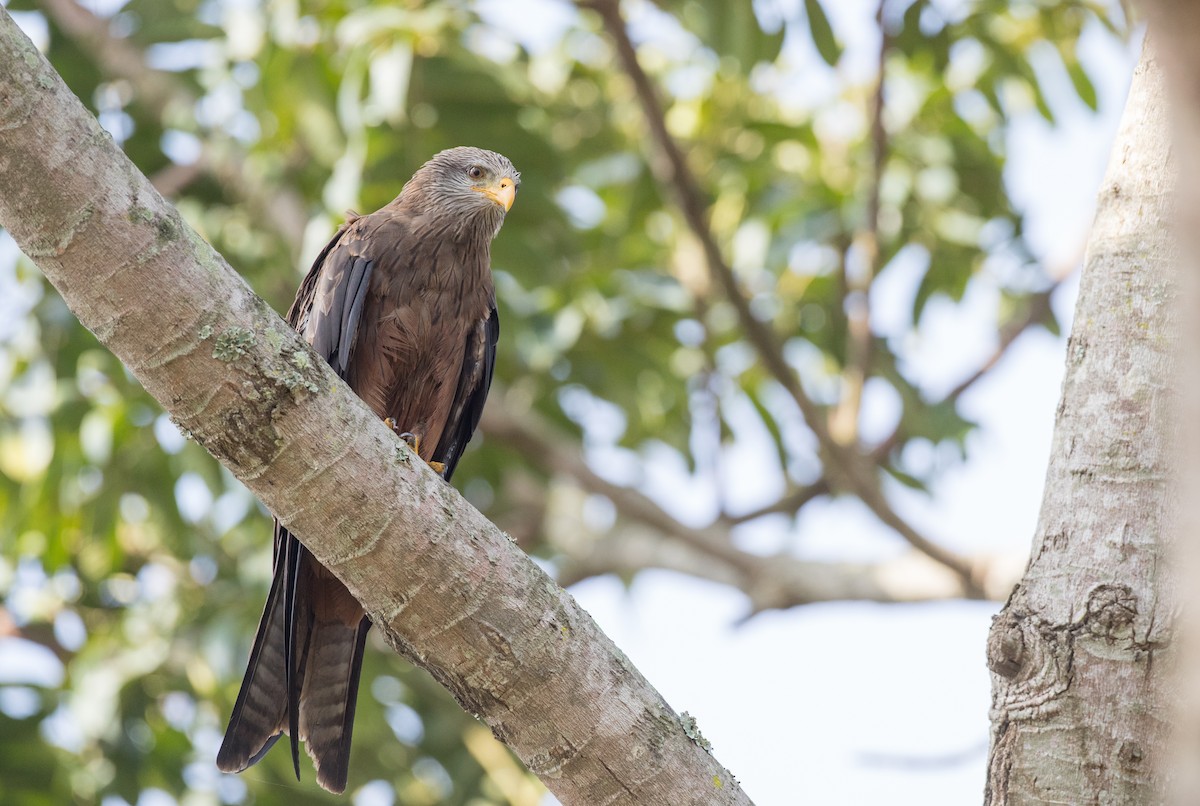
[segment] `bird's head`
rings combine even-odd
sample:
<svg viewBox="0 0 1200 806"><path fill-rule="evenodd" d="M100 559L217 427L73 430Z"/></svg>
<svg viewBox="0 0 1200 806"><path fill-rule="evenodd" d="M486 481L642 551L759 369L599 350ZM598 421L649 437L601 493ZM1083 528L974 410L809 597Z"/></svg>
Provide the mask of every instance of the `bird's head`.
<svg viewBox="0 0 1200 806"><path fill-rule="evenodd" d="M520 175L508 159L497 153L473 147L456 147L438 153L422 166L405 186L400 197L402 201L420 206L428 212L451 216L458 229L479 229L494 237L513 203L520 184Z"/></svg>

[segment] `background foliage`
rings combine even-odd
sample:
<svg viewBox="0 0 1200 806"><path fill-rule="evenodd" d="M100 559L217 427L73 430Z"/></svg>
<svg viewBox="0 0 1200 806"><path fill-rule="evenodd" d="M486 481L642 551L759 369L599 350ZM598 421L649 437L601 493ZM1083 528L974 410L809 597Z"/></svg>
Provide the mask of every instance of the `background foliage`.
<svg viewBox="0 0 1200 806"><path fill-rule="evenodd" d="M1097 95L1075 52L1084 25L1121 29L1108 8L1085 2L883 2L877 20L883 35L877 63L850 64L820 2L629 1L629 34L661 100L666 132L685 157L693 182L672 169L613 33L594 10L545 1L528 14L496 2L121 0L8 3L81 99L196 228L280 311L286 310L307 262L348 209L375 210L432 152L464 142L502 151L523 171L522 194L493 250L503 330L492 412L455 478L471 500L568 581L655 565L738 585L758 610L812 600L803 586L780 591L736 540L739 525L770 515L783 534L804 504L827 495L861 496L880 519L913 541L886 502L894 482L924 489L962 454L971 424L957 411L958 394L923 388L905 350L931 298L959 301L973 282L999 289L996 358L1027 327L1057 328L1045 300L1058 279L1023 239L1023 218L1005 187L1006 126L1029 107L1053 121L1042 82L1067 77L1082 104L1095 108ZM0 322L0 637L0 799L14 803L268 803L326 801L310 780L296 787L281 751L241 777L220 776L212 765L270 577L269 518L241 486L173 426L117 362L78 323L26 259L5 266ZM367 803L538 804L541 787L434 683L385 651L368 653L350 780ZM912 274L909 333L885 338L868 327L875 279L891 271ZM725 496L729 458L754 433L770 448L742 462L760 473L764 500L753 507ZM793 393L748 331L747 309L802 387ZM642 491L665 468L690 482L682 498L656 500ZM649 531L652 548L629 553L630 530ZM719 280L723 268L746 296L743 311Z"/></svg>

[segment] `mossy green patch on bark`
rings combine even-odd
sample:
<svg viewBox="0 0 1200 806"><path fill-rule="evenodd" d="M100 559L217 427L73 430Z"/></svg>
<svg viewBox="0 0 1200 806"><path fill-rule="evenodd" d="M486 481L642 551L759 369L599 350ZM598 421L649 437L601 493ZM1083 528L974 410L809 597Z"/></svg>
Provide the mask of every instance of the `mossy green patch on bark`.
<svg viewBox="0 0 1200 806"><path fill-rule="evenodd" d="M264 374L280 385L294 392L302 390L312 393L319 392L319 385L303 372L310 367L310 363L304 353L298 352L292 355L291 362L292 366L285 365L280 369L268 368Z"/></svg>
<svg viewBox="0 0 1200 806"><path fill-rule="evenodd" d="M151 223L154 219L154 214L147 208L136 205L131 207L126 216L128 220L134 223Z"/></svg>
<svg viewBox="0 0 1200 806"><path fill-rule="evenodd" d="M166 242L176 240L181 230L179 223L171 212L157 212L147 207L135 204L129 211L126 216L130 222L148 224L152 225L156 232L156 239L160 245Z"/></svg>
<svg viewBox="0 0 1200 806"><path fill-rule="evenodd" d="M270 350L278 356L282 351L285 338L285 334L273 328L266 330L264 340Z"/></svg>
<svg viewBox="0 0 1200 806"><path fill-rule="evenodd" d="M253 331L237 326L228 328L219 335L214 345L212 355L215 359L226 362L230 362L245 355L247 351L255 342L255 335Z"/></svg>
<svg viewBox="0 0 1200 806"><path fill-rule="evenodd" d="M188 244L190 251L197 263L211 276L218 279L224 277L229 268L223 259L202 236L189 226L183 226L181 234Z"/></svg>
<svg viewBox="0 0 1200 806"><path fill-rule="evenodd" d="M702 734L694 717L685 711L681 715L679 719L685 733L691 741L711 755L712 745Z"/></svg>

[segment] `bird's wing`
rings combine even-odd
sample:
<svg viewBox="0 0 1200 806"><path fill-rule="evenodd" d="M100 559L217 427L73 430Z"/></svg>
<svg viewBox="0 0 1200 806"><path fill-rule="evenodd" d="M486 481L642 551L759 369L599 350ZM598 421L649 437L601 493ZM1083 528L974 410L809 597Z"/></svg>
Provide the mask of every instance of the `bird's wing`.
<svg viewBox="0 0 1200 806"><path fill-rule="evenodd" d="M375 261L361 252L355 221L342 227L320 254L306 277L288 314L288 320L341 377L346 378Z"/></svg>
<svg viewBox="0 0 1200 806"><path fill-rule="evenodd" d="M444 477L449 480L462 453L479 423L492 380L500 326L498 313L493 301L487 318L479 321L469 332L464 346L463 361L450 413L438 445L432 459L445 464Z"/></svg>

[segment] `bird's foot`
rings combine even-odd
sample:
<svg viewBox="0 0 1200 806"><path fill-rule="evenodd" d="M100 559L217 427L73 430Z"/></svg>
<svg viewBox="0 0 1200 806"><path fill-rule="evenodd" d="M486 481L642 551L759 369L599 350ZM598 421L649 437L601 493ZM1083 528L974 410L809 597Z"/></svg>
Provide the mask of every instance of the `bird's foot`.
<svg viewBox="0 0 1200 806"><path fill-rule="evenodd" d="M421 442L420 438L411 432L400 432L395 427L394 429L401 440L405 442L413 452L419 455Z"/></svg>
<svg viewBox="0 0 1200 806"><path fill-rule="evenodd" d="M400 432L398 427L392 418L386 418L385 422L409 447L413 452L420 456L420 447L421 441L419 437L411 432ZM434 461L428 461L427 463L434 471L440 475L444 475L446 468L445 463Z"/></svg>

